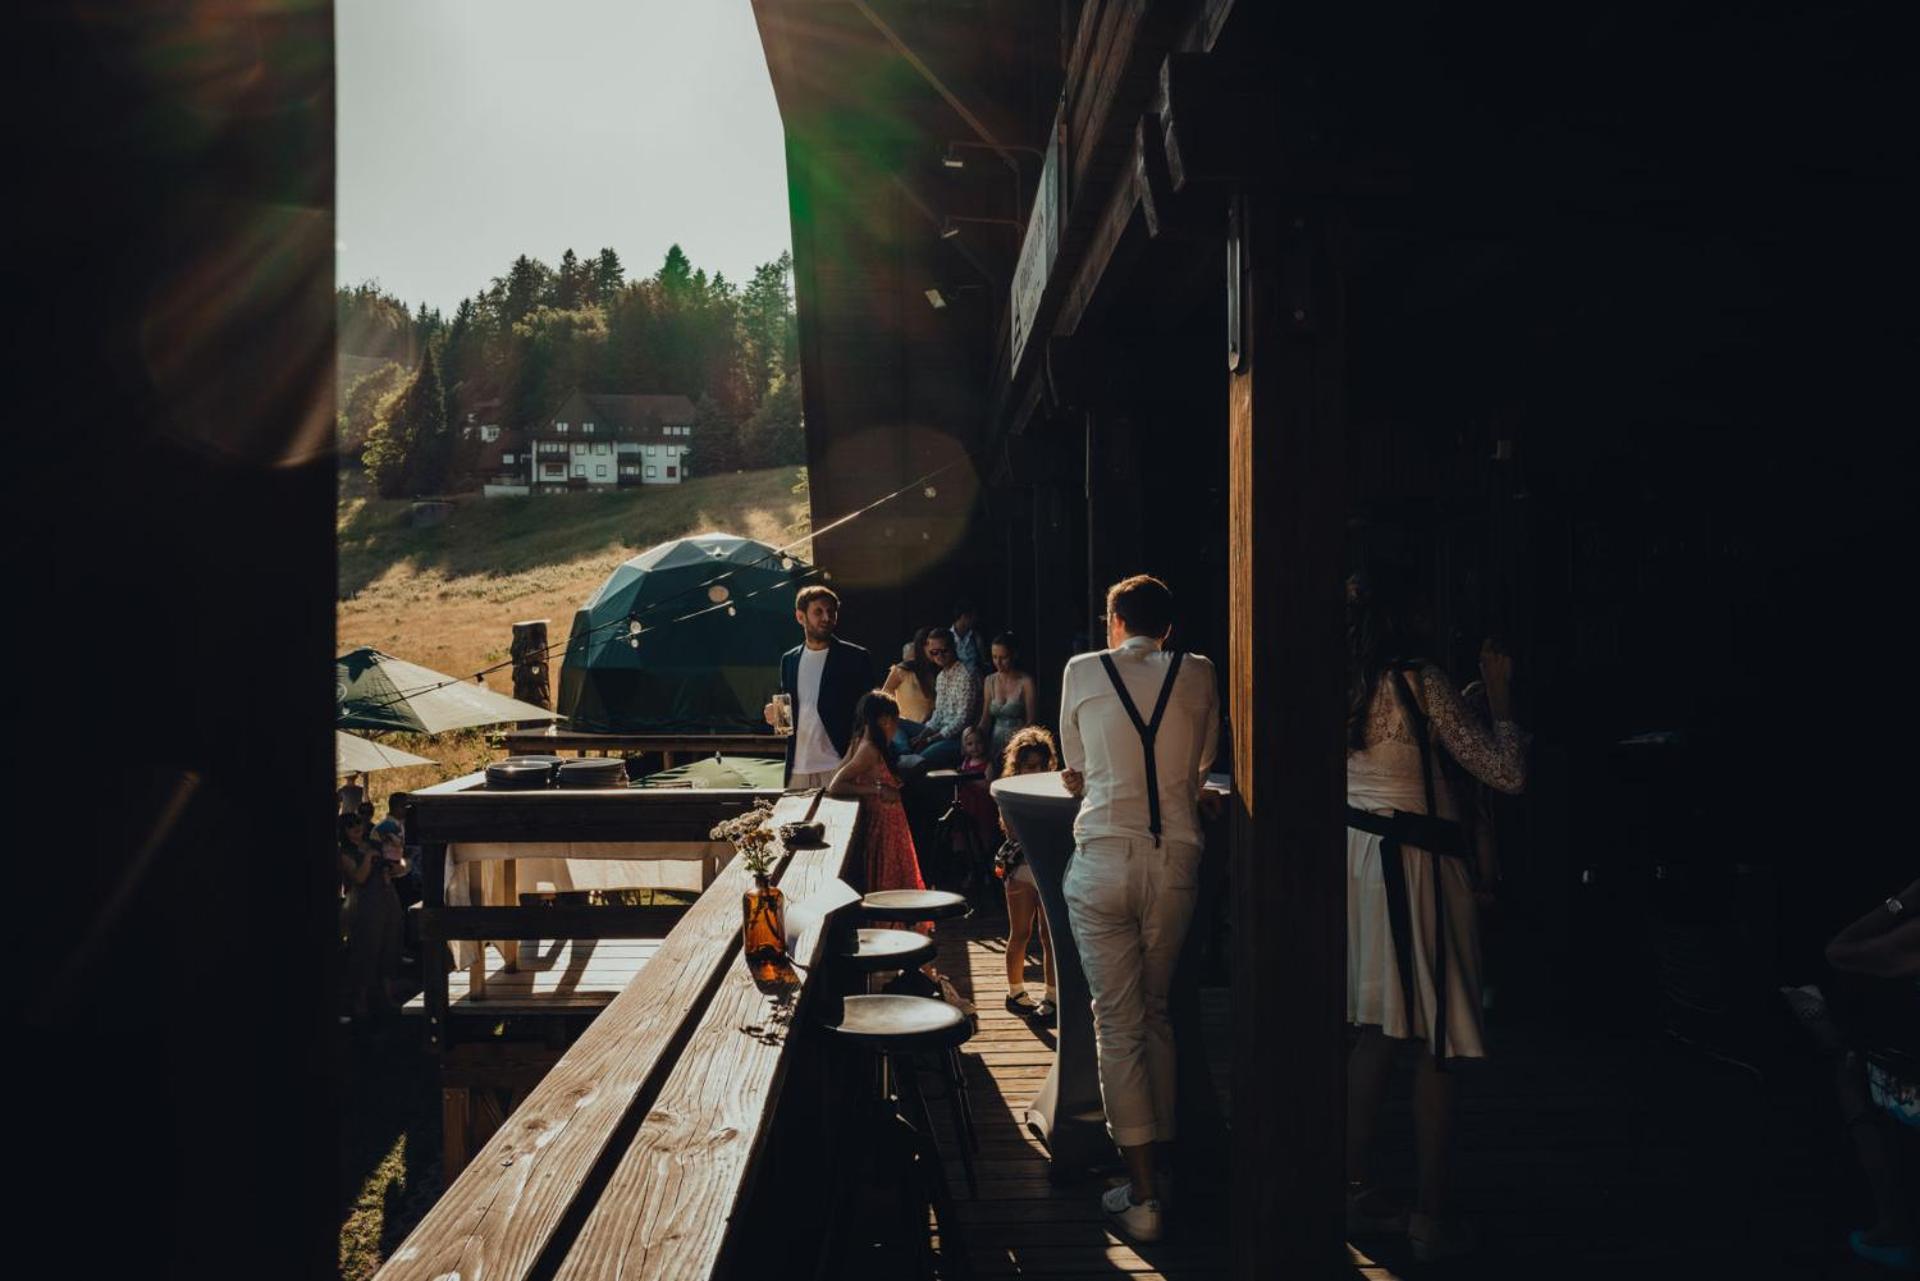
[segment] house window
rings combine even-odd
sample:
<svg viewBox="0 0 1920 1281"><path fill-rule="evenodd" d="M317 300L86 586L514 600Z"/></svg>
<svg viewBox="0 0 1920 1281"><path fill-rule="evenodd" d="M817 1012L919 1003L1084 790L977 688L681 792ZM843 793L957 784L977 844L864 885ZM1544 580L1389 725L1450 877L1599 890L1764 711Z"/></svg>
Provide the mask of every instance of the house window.
<svg viewBox="0 0 1920 1281"><path fill-rule="evenodd" d="M496 425L482 425L479 430L480 438L483 442L492 442L498 440L500 433L500 428Z"/></svg>
<svg viewBox="0 0 1920 1281"><path fill-rule="evenodd" d="M607 443L601 442L596 442L593 446L593 454L605 456L610 453L610 447Z"/></svg>
<svg viewBox="0 0 1920 1281"><path fill-rule="evenodd" d="M569 427L568 423L563 421L555 422L555 429L557 433L563 434L567 432Z"/></svg>
<svg viewBox="0 0 1920 1281"><path fill-rule="evenodd" d="M553 477L564 478L565 472L565 468L564 464L556 463L548 463L544 465L543 472L544 476Z"/></svg>
<svg viewBox="0 0 1920 1281"><path fill-rule="evenodd" d="M653 466L647 466L645 472L647 478L654 478L657 473L657 468Z"/></svg>
<svg viewBox="0 0 1920 1281"><path fill-rule="evenodd" d="M581 478L585 478L586 474L586 468L585 464L575 464L573 472L573 476Z"/></svg>
<svg viewBox="0 0 1920 1281"><path fill-rule="evenodd" d="M675 466L670 465L666 467L665 472L667 478L676 478L678 468Z"/></svg>
<svg viewBox="0 0 1920 1281"><path fill-rule="evenodd" d="M607 476L608 470L605 465L596 465L595 470L596 477L603 478Z"/></svg>
<svg viewBox="0 0 1920 1281"><path fill-rule="evenodd" d="M595 425L589 421L582 424L582 432L585 434L592 434L595 429Z"/></svg>
<svg viewBox="0 0 1920 1281"><path fill-rule="evenodd" d="M649 456L654 456L657 451L657 447L653 445L649 445L645 447L645 454Z"/></svg>
<svg viewBox="0 0 1920 1281"><path fill-rule="evenodd" d="M573 445L573 453L578 456L584 456L590 452L590 446L584 443Z"/></svg>
<svg viewBox="0 0 1920 1281"><path fill-rule="evenodd" d="M620 468L620 474L623 476L637 476L641 473L638 465L622 464Z"/></svg>
<svg viewBox="0 0 1920 1281"><path fill-rule="evenodd" d="M503 453L502 458L502 465L509 466L513 465L517 459L513 453Z"/></svg>

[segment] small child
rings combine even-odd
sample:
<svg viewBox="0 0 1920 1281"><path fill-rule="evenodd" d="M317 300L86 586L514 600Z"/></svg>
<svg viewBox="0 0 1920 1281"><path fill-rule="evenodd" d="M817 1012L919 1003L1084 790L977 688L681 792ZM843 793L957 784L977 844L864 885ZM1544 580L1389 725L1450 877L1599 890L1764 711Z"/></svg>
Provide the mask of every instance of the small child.
<svg viewBox="0 0 1920 1281"><path fill-rule="evenodd" d="M988 774L989 764L988 758L989 744L987 737L976 727L969 727L963 733L962 739L963 757L958 768L961 773L982 776Z"/></svg>

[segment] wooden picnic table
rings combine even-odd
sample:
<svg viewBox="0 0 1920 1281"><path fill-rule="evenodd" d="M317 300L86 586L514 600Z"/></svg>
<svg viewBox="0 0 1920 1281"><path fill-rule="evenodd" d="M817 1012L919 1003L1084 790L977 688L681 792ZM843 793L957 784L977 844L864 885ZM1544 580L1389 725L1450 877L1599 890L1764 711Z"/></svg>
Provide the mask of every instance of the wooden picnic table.
<svg viewBox="0 0 1920 1281"><path fill-rule="evenodd" d="M756 988L741 956L741 897L752 881L736 857L671 929L644 966L497 1130L377 1274L381 1281L474 1276L513 1281L534 1275L586 1278L703 1278L715 1275L743 1217L809 1004L826 930L813 930L794 947L800 985L783 1000ZM469 793L425 801L421 835L470 838L478 817L496 802L511 824L554 840L605 832L644 808L659 815L699 808L700 794L685 792ZM855 845L860 812L855 802L822 799L814 816L826 829L821 845L786 852L776 879L791 903L803 902L843 875ZM775 810L775 824L804 817L812 797L783 797ZM707 823L727 797L706 794Z"/></svg>
<svg viewBox="0 0 1920 1281"><path fill-rule="evenodd" d="M556 729L552 731L522 730L506 734L504 742L510 753L518 754L633 755L657 753L663 756L666 769L676 766L682 757L697 758L715 754L780 757L785 755L785 740L771 733L695 734L610 734Z"/></svg>

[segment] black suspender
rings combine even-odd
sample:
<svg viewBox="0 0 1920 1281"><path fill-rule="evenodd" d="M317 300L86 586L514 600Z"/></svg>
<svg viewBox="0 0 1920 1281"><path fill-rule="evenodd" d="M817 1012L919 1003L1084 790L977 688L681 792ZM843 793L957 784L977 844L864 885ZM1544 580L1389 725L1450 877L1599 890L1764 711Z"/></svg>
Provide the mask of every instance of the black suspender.
<svg viewBox="0 0 1920 1281"><path fill-rule="evenodd" d="M1103 652L1099 658L1125 709L1142 741L1149 816L1149 830L1158 848L1162 829L1155 754L1155 740L1179 672L1183 656L1182 651L1174 651L1150 721L1143 721L1110 655Z"/></svg>

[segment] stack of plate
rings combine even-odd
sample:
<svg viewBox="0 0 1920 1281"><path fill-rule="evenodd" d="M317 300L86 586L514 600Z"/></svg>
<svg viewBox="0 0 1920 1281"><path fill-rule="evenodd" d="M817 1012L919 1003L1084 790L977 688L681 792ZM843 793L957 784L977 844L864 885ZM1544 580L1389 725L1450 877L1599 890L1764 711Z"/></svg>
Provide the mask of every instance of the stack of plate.
<svg viewBox="0 0 1920 1281"><path fill-rule="evenodd" d="M485 769L487 790L518 790L545 789L553 784L555 773L563 762L559 756L531 755L510 757L502 761L489 764Z"/></svg>
<svg viewBox="0 0 1920 1281"><path fill-rule="evenodd" d="M625 788L629 785L625 759L615 757L601 758L581 758L565 760L558 766L554 783L556 787L585 789L594 788Z"/></svg>

